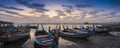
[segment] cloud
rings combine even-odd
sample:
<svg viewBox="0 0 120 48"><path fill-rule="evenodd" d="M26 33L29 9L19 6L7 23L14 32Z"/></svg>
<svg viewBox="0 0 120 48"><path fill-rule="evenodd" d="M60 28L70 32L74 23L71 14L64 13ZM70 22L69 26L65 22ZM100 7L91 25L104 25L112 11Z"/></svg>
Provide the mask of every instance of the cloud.
<svg viewBox="0 0 120 48"><path fill-rule="evenodd" d="M2 16L7 17L5 16L10 17L10 15L2 14L0 14Z"/></svg>
<svg viewBox="0 0 120 48"><path fill-rule="evenodd" d="M74 8L73 10L74 7L70 5L61 5L64 7L64 11L69 14L72 14L70 13L74 12Z"/></svg>
<svg viewBox="0 0 120 48"><path fill-rule="evenodd" d="M14 12L6 10L0 10L1 11L3 11L10 14L21 15L16 12Z"/></svg>
<svg viewBox="0 0 120 48"><path fill-rule="evenodd" d="M83 3L88 0L68 0L67 1L71 3L69 4L78 4Z"/></svg>
<svg viewBox="0 0 120 48"><path fill-rule="evenodd" d="M72 10L65 9L65 12L69 14L73 13L72 12Z"/></svg>
<svg viewBox="0 0 120 48"><path fill-rule="evenodd" d="M40 12L49 11L43 7L45 7L45 6L44 4L36 3L32 3L27 1L29 0L16 0L16 2L27 7L35 10L36 11Z"/></svg>
<svg viewBox="0 0 120 48"><path fill-rule="evenodd" d="M119 12L117 11L113 11L108 14L110 15L115 15Z"/></svg>
<svg viewBox="0 0 120 48"><path fill-rule="evenodd" d="M109 14L105 17L108 18L112 18L116 17L119 18L120 16L120 12L117 10L109 12Z"/></svg>
<svg viewBox="0 0 120 48"><path fill-rule="evenodd" d="M20 18L24 18L21 16L16 16L8 14L0 14L2 16L4 16L4 18L13 17ZM8 20L9 20L9 19L8 18Z"/></svg>
<svg viewBox="0 0 120 48"><path fill-rule="evenodd" d="M11 14L11 16L17 15L17 16L21 18L22 17L26 16L27 15L22 15L16 12L11 11L7 10L0 10L1 11L5 12L9 14Z"/></svg>
<svg viewBox="0 0 120 48"><path fill-rule="evenodd" d="M2 8L9 9L16 10L23 11L25 9L21 9L14 7L8 7L0 4L1 9Z"/></svg>
<svg viewBox="0 0 120 48"><path fill-rule="evenodd" d="M105 12L105 10L91 10L93 11L88 11L87 14L90 18L97 18L99 16L105 16L109 13Z"/></svg>
<svg viewBox="0 0 120 48"><path fill-rule="evenodd" d="M119 12L114 10L107 11L109 10L93 10L95 11L90 11L88 14L98 16L114 16ZM93 14L91 14L91 13L92 13Z"/></svg>
<svg viewBox="0 0 120 48"><path fill-rule="evenodd" d="M80 16L82 20L83 19L84 19L88 12L88 10L84 10L85 8L89 8L93 6L92 5L80 4L75 5L77 4L73 5L62 5L64 8L64 12L70 15L67 16ZM90 13L93 14L95 13Z"/></svg>
<svg viewBox="0 0 120 48"><path fill-rule="evenodd" d="M117 10L112 10L108 11L104 10L92 10L94 11L90 11L87 13L87 17L92 18L101 18L101 20L104 19L105 20L109 18L117 18L118 17L119 19L120 15L120 12Z"/></svg>
<svg viewBox="0 0 120 48"><path fill-rule="evenodd" d="M42 15L38 18L49 18L49 15Z"/></svg>
<svg viewBox="0 0 120 48"><path fill-rule="evenodd" d="M58 16L54 16L53 19L60 19L60 17Z"/></svg>
<svg viewBox="0 0 120 48"><path fill-rule="evenodd" d="M53 22L72 22L76 21L77 23L78 21L85 22L83 21L97 22L99 21L104 22L109 21L106 19L112 19L111 21L113 21L113 17L114 18L119 19L120 17L120 12L117 12L119 11L114 8L115 7L120 7L118 2L120 1L114 1L110 2L110 5L108 1L108 0L105 1L101 0L93 0L95 1L87 0L67 0L71 2L67 2L66 0L58 1L57 2L49 0L49 1L47 0L43 1L41 0L41 2L37 0L15 0L7 3L5 0L3 3L3 0L0 4L4 4L2 5L0 5L0 9L1 8L4 10L0 10L0 15L2 16L9 17L11 18L5 20L9 20L13 20L12 19L16 21L17 23L16 19L18 19L22 22L37 22L35 23L40 22L49 22L49 18L51 18L50 20ZM116 11L111 11L111 6L113 10L114 10ZM22 19L20 18L20 19L17 17L23 17ZM20 5L20 8L16 6L19 5ZM110 11L109 9L110 7ZM20 9L21 8L23 9Z"/></svg>
<svg viewBox="0 0 120 48"><path fill-rule="evenodd" d="M65 8L73 9L73 6L69 5L62 5L62 7L67 7Z"/></svg>
<svg viewBox="0 0 120 48"><path fill-rule="evenodd" d="M36 12L40 12L41 13L45 11L49 11L49 10L42 8L44 9L35 10Z"/></svg>
<svg viewBox="0 0 120 48"><path fill-rule="evenodd" d="M63 11L59 10L55 10L58 14L58 16L67 16Z"/></svg>
<svg viewBox="0 0 120 48"><path fill-rule="evenodd" d="M32 7L37 8L42 8L46 6L43 4L35 3L31 3L33 4L28 4Z"/></svg>
<svg viewBox="0 0 120 48"><path fill-rule="evenodd" d="M88 14L93 15L98 14L96 13L100 13L97 11L92 11L88 12Z"/></svg>
<svg viewBox="0 0 120 48"><path fill-rule="evenodd" d="M80 4L75 5L76 8L87 8L94 7L92 5Z"/></svg>
<svg viewBox="0 0 120 48"><path fill-rule="evenodd" d="M18 1L18 3L28 7L31 7L27 1L28 0L16 0L17 3Z"/></svg>
<svg viewBox="0 0 120 48"><path fill-rule="evenodd" d="M67 16L63 19L73 19L73 17L71 16Z"/></svg>

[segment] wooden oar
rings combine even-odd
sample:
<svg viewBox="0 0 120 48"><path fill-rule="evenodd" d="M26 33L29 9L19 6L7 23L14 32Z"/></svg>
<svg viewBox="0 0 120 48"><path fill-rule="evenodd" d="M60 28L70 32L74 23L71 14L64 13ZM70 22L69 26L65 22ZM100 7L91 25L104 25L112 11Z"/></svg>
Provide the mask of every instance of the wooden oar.
<svg viewBox="0 0 120 48"><path fill-rule="evenodd" d="M39 24L37 24L36 32L37 32L39 28Z"/></svg>
<svg viewBox="0 0 120 48"><path fill-rule="evenodd" d="M58 26L57 24L55 29L59 28L58 27Z"/></svg>
<svg viewBox="0 0 120 48"><path fill-rule="evenodd" d="M49 25L48 33L50 38L53 39L54 37L52 34L50 26Z"/></svg>
<svg viewBox="0 0 120 48"><path fill-rule="evenodd" d="M69 29L68 25L66 25L66 28Z"/></svg>
<svg viewBox="0 0 120 48"><path fill-rule="evenodd" d="M63 24L62 26L65 31L65 28Z"/></svg>
<svg viewBox="0 0 120 48"><path fill-rule="evenodd" d="M73 28L74 28L73 24L72 27Z"/></svg>
<svg viewBox="0 0 120 48"><path fill-rule="evenodd" d="M48 32L51 32L51 29L49 25Z"/></svg>
<svg viewBox="0 0 120 48"><path fill-rule="evenodd" d="M95 25L93 23L93 31L95 31Z"/></svg>
<svg viewBox="0 0 120 48"><path fill-rule="evenodd" d="M59 32L61 30L61 26L59 24Z"/></svg>
<svg viewBox="0 0 120 48"><path fill-rule="evenodd" d="M42 31L45 31L43 25L41 23Z"/></svg>
<svg viewBox="0 0 120 48"><path fill-rule="evenodd" d="M21 31L19 29L19 25L17 25L16 29L17 27L17 31Z"/></svg>
<svg viewBox="0 0 120 48"><path fill-rule="evenodd" d="M81 25L79 25L79 29L81 29Z"/></svg>
<svg viewBox="0 0 120 48"><path fill-rule="evenodd" d="M84 29L84 26L82 24L82 29Z"/></svg>
<svg viewBox="0 0 120 48"><path fill-rule="evenodd" d="M76 28L77 28L76 24L75 27Z"/></svg>

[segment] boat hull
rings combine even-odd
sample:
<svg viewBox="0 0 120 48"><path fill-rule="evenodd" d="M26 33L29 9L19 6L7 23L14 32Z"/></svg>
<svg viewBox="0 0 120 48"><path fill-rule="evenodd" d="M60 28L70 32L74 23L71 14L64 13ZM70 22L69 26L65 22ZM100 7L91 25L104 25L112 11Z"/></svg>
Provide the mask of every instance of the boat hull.
<svg viewBox="0 0 120 48"><path fill-rule="evenodd" d="M93 32L98 33L107 33L111 31L107 30L96 30Z"/></svg>
<svg viewBox="0 0 120 48"><path fill-rule="evenodd" d="M20 40L29 38L29 33L28 32L24 34L21 33L18 33L18 34L16 33L16 34L11 34L12 36L9 36L9 35L3 35L3 36L0 36L0 41L5 43L9 43L9 42L19 41ZM17 34L17 35L16 34Z"/></svg>
<svg viewBox="0 0 120 48"><path fill-rule="evenodd" d="M84 38L87 38L91 36L92 35L87 34L77 35L72 34L68 34L60 33L61 38L62 37L66 37L75 38L82 38L80 39Z"/></svg>
<svg viewBox="0 0 120 48"><path fill-rule="evenodd" d="M55 43L54 39L50 39L50 38L47 32L45 31L46 32L39 31L37 32L36 33L36 41L34 43L34 48L57 48L58 46L58 41L56 42ZM39 34L38 35L38 33L39 33Z"/></svg>

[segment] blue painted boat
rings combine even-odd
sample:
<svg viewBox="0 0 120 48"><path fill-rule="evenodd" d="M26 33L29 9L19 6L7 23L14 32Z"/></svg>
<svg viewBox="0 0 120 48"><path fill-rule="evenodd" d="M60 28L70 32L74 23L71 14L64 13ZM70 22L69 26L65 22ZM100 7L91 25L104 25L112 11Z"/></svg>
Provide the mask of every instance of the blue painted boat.
<svg viewBox="0 0 120 48"><path fill-rule="evenodd" d="M5 43L16 41L30 37L29 36L29 32L18 31L16 27L14 26L9 26L11 27L2 28L5 29L4 34L3 32L0 36L0 42Z"/></svg>
<svg viewBox="0 0 120 48"><path fill-rule="evenodd" d="M59 38L57 30L53 29L55 30L50 30L50 26L49 25L49 30L48 31L50 32L45 31L43 25L40 26L42 26L42 30L38 31L38 29L35 35L36 39L36 40L34 44L34 48L58 48L58 36Z"/></svg>
<svg viewBox="0 0 120 48"><path fill-rule="evenodd" d="M66 29L63 25L63 29L65 29L60 32L60 36L70 37L75 38L85 38L89 37L95 33L91 30L87 29L84 29L80 28L82 29L76 28L70 29L67 27Z"/></svg>

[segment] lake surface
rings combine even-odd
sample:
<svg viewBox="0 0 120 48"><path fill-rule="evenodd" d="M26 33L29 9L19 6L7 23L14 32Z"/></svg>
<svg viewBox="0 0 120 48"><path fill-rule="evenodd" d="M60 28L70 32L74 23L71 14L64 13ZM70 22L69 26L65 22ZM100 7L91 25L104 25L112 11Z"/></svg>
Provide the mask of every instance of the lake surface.
<svg viewBox="0 0 120 48"><path fill-rule="evenodd" d="M111 32L108 34L96 34L86 39L77 39L79 38L75 39L77 38L72 38L60 37L59 42L59 48L120 48L120 33L116 32ZM31 38L23 40L17 42L11 43L4 45L3 44L0 48L34 48L34 44L33 46L35 40L36 40L34 36L35 30L36 29L31 29L31 30L30 34ZM51 29L56 28L56 25L46 25L44 26L45 30L48 30L48 26L51 26ZM71 27L73 26L69 25L68 24L69 28L73 28ZM40 31L42 29L39 25ZM79 27L79 25L76 26Z"/></svg>

